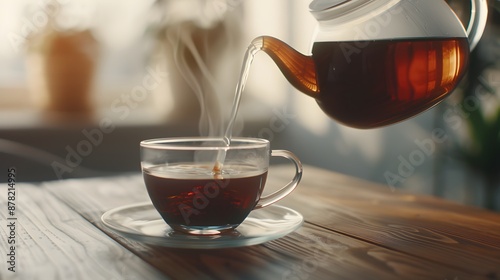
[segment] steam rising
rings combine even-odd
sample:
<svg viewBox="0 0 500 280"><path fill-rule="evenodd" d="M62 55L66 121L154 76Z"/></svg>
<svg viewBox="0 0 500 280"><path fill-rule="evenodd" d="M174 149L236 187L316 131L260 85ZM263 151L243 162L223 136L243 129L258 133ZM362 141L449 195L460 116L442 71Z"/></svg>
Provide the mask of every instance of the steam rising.
<svg viewBox="0 0 500 280"><path fill-rule="evenodd" d="M186 0L181 1L166 1L167 20L166 39L173 60L168 63L175 63L178 74L196 97L200 106L199 133L203 136L222 137L224 132L224 118L230 111L235 86L237 78L235 69L239 69L240 59L233 59L241 57L235 44L239 33L237 17L234 10L222 10L217 8L222 0ZM180 92L174 88L172 94L191 94L186 92Z"/></svg>
<svg viewBox="0 0 500 280"><path fill-rule="evenodd" d="M213 76L196 45L193 38L195 34L192 26L186 25L182 25L175 28L168 33L168 39L170 43L174 48L174 55L175 63L181 75L186 81L196 96L200 104L201 115L200 116L199 130L201 135L216 136L221 134L223 119L221 113L220 101L217 92L221 92L216 84L216 80ZM207 37L206 33L201 35L202 49L207 49ZM192 57L194 61L194 65L188 61L188 57Z"/></svg>

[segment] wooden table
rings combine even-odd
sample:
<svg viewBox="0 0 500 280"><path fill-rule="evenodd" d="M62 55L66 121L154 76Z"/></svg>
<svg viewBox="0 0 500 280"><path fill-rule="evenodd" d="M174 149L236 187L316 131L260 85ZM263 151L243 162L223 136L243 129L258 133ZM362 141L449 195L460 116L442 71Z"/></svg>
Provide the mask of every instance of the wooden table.
<svg viewBox="0 0 500 280"><path fill-rule="evenodd" d="M303 179L298 189L279 203L303 213L306 222L301 228L285 237L250 247L202 250L166 248L144 244L125 238L105 227L99 219L104 212L115 207L148 200L140 174L133 174L110 178L79 179L35 184L16 183L15 212L10 215L7 209L7 183L0 187L0 250L1 254L0 279L216 279L457 279L500 279L500 214L460 205L435 198L404 193L342 175L305 165ZM279 186L288 181L293 170L282 166L272 166L267 186ZM13 248L15 272L9 271L9 258ZM15 239L14 249L8 242ZM8 226L16 226L13 233Z"/></svg>

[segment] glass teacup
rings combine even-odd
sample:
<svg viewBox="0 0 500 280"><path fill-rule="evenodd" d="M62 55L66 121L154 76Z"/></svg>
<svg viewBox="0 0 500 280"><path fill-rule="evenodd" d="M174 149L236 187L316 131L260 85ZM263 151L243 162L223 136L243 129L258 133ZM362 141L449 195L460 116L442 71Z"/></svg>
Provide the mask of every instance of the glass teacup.
<svg viewBox="0 0 500 280"><path fill-rule="evenodd" d="M198 138L170 138L146 140L141 142L141 163L144 179L148 193L154 206L168 225L176 231L194 234L215 234L234 229L241 224L252 210L262 208L272 204L281 199L293 191L300 181L302 174L302 167L299 159L291 152L284 150L270 150L270 142L264 139L250 138L233 138L229 147L219 138ZM270 155L288 158L295 166L295 174L292 180L284 187L266 196L262 196L268 173ZM223 154L223 163L218 162Z"/></svg>

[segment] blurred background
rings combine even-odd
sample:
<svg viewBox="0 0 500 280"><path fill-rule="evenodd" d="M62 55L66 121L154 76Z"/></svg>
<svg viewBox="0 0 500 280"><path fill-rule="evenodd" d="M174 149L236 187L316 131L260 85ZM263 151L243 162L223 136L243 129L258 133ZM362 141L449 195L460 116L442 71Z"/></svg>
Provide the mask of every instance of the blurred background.
<svg viewBox="0 0 500 280"><path fill-rule="evenodd" d="M229 114L244 53L250 41L260 35L271 35L283 40L302 53L310 53L316 20L308 13L309 0L251 0L103 0L0 0L0 169L16 166L19 181L31 182L93 176L106 176L126 172L139 172L139 141L150 138L195 135L220 135ZM290 149L306 163L385 185L394 189L439 196L457 202L500 211L500 72L499 68L500 44L497 1L491 0L487 31L472 55L468 75L451 97L436 107L410 120L387 127L369 130L352 129L336 123L323 114L313 99L295 90L285 79L270 58L261 53L256 56L244 94L234 134L271 139L273 148ZM449 4L464 22L468 21L470 2L465 0L449 0ZM434 141L436 132L444 136L445 141ZM0 182L7 179L0 174Z"/></svg>

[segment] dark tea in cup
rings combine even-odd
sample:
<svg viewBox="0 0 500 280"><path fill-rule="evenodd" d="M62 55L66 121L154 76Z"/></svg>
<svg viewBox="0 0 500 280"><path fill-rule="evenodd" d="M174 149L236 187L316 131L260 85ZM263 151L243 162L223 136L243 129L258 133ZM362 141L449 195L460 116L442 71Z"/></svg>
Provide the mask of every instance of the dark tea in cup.
<svg viewBox="0 0 500 280"><path fill-rule="evenodd" d="M183 230L183 224L192 227L235 227L240 224L255 207L262 193L267 177L267 171L255 171L248 167L242 166L225 166L223 175L214 175L209 164L202 165L195 163L191 164L180 164L171 166L163 165L155 166L145 169L143 173L147 190L153 204L165 221L175 230Z"/></svg>
<svg viewBox="0 0 500 280"><path fill-rule="evenodd" d="M153 205L167 224L175 231L199 235L217 234L234 229L243 222L252 210L267 206L279 200L289 194L299 183L302 173L302 168L299 160L290 152L282 150L270 150L268 141L263 139L245 138L233 138L229 147L221 139L207 138L172 138L141 141L141 164L145 183L148 193ZM289 159L295 164L296 172L292 181L278 191L266 196L261 196L267 179L270 156L281 156ZM224 152L224 163L220 171L214 172L214 164L219 157Z"/></svg>

